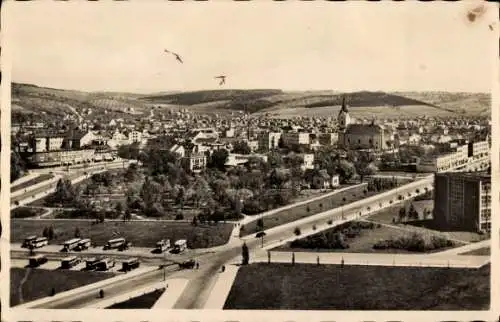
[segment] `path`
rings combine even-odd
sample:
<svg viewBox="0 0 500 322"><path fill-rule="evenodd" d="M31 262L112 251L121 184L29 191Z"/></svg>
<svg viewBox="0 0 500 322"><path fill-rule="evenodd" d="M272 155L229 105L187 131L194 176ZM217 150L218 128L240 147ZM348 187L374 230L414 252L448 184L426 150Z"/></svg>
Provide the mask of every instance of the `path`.
<svg viewBox="0 0 500 322"><path fill-rule="evenodd" d="M448 237L445 233L425 228L422 228L414 226L408 227L402 227L400 226L383 223L374 220L366 219L360 219L360 221L370 222L375 224L379 224L382 226L389 227L395 229L402 230L410 232L433 234L437 236L444 237L449 240L460 243L465 244L471 244L471 242L452 238Z"/></svg>
<svg viewBox="0 0 500 322"><path fill-rule="evenodd" d="M100 309L104 309L116 304L124 302L129 300L155 291L166 287L165 282L156 282L151 285L145 287L141 287L113 297L105 298L102 300L84 307L87 308ZM169 290L167 289L165 293Z"/></svg>
<svg viewBox="0 0 500 322"><path fill-rule="evenodd" d="M401 254L379 253L340 253L296 252L271 252L271 263L292 263L292 253L295 257L295 263L302 263L317 264L318 256L320 260L320 264L335 264L340 265L343 259L345 265L362 265L385 266L442 267L471 268L478 268L490 262L490 256L461 256L437 254L430 256L427 254ZM267 253L264 252L254 253L250 260L252 262L268 262Z"/></svg>
<svg viewBox="0 0 500 322"><path fill-rule="evenodd" d="M176 279L167 279L166 281L167 289L160 297L152 307L154 309L172 309L175 304L180 296L183 292L187 285L190 280L187 279L174 278Z"/></svg>
<svg viewBox="0 0 500 322"><path fill-rule="evenodd" d="M19 299L19 303L21 303L21 305L24 301L23 295L23 291L22 289L30 274L31 270L30 268L27 268L25 274L25 275L21 281L20 280L20 284L18 288Z"/></svg>
<svg viewBox="0 0 500 322"><path fill-rule="evenodd" d="M308 199L289 204L279 208L274 209L258 214L251 216L246 215L239 223L241 225L245 225L250 222L252 222L265 217L273 215L279 212L312 202L326 198L348 190L354 189L361 186L367 185L367 183L362 183L343 188Z"/></svg>
<svg viewBox="0 0 500 322"><path fill-rule="evenodd" d="M204 309L223 309L226 300L229 294L240 266L234 265L225 265L225 272L219 272L217 281L213 287L211 292L204 306Z"/></svg>
<svg viewBox="0 0 500 322"><path fill-rule="evenodd" d="M489 240L484 240L479 242L467 244L467 245L460 247L449 249L445 251L433 254L434 255L457 255L468 252L473 250L487 247L491 247L491 239L487 239Z"/></svg>

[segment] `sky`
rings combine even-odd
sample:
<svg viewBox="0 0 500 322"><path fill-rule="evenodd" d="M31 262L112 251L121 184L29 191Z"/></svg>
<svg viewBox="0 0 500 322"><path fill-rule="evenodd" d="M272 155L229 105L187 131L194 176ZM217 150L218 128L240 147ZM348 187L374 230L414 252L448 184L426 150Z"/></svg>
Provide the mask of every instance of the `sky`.
<svg viewBox="0 0 500 322"><path fill-rule="evenodd" d="M474 7L474 2L444 3L370 3L358 1L342 3L320 2L273 2L267 1L235 2L213 0L208 2L133 1L129 2L6 2L2 12L2 29L6 34L2 48L11 57L13 81L57 88L93 91L122 91L148 93L160 91L229 88L269 88L289 90L320 90L445 91L490 92L493 68L497 68L492 59L498 50L498 33L487 28L499 11L491 10L472 23L466 18L467 11ZM184 61L183 65L164 52L166 48L180 54ZM227 75L226 84L220 88L214 76Z"/></svg>

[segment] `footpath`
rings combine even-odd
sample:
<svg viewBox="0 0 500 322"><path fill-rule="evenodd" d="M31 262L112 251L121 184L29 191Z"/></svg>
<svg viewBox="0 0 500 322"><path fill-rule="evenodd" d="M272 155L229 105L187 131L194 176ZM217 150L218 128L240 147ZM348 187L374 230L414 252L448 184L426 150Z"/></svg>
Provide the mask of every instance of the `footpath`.
<svg viewBox="0 0 500 322"><path fill-rule="evenodd" d="M218 272L219 276L204 306L204 309L223 309L226 300L229 294L240 267L232 263L231 265L225 265L225 272Z"/></svg>
<svg viewBox="0 0 500 322"><path fill-rule="evenodd" d="M370 253L329 253L307 252L283 252L278 251L274 252L270 252L271 258L271 263L291 263L294 256L294 263L300 263L317 264L319 259L319 264L335 264L339 265L343 261L345 265L359 265L382 266L429 267L471 268L478 268L490 262L491 260L490 256L468 256L440 255L429 256L429 254L392 254ZM258 253L254 253L254 257L250 259L253 262L268 262L268 255L263 251Z"/></svg>
<svg viewBox="0 0 500 322"><path fill-rule="evenodd" d="M35 306L39 306L49 302L55 301L59 299L67 298L78 294L93 291L104 287L115 283L121 281L153 271L158 270L158 267L143 267L135 270L126 274L121 274L117 276L98 282L75 288L74 289L59 293L54 296L42 298L38 300L33 301L14 307L17 309L24 309L31 308Z"/></svg>

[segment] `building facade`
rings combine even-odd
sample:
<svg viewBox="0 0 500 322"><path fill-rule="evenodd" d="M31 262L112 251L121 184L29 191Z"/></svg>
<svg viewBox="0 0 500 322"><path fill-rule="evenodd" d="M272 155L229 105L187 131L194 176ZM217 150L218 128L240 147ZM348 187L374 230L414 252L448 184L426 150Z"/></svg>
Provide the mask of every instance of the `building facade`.
<svg viewBox="0 0 500 322"><path fill-rule="evenodd" d="M448 172L446 173L436 173L435 177L434 186L435 195L434 199L433 222L440 230L461 230L479 232L491 232L491 176L483 172Z"/></svg>

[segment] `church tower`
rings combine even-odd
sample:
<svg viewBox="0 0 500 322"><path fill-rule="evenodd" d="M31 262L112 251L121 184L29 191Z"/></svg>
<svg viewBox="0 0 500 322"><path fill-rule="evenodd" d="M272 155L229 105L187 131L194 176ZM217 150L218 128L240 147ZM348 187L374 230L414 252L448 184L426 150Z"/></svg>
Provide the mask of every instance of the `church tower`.
<svg viewBox="0 0 500 322"><path fill-rule="evenodd" d="M344 131L348 126L351 122L351 119L348 112L347 106L345 102L345 95L342 99L342 104L341 109L339 113L337 118L339 126L339 130Z"/></svg>
<svg viewBox="0 0 500 322"><path fill-rule="evenodd" d="M347 128L351 123L351 119L349 114L345 100L345 96L342 97L342 102L341 109L339 113L337 118L338 124L338 144L339 148L346 148L347 146L346 142L345 141L345 132Z"/></svg>

